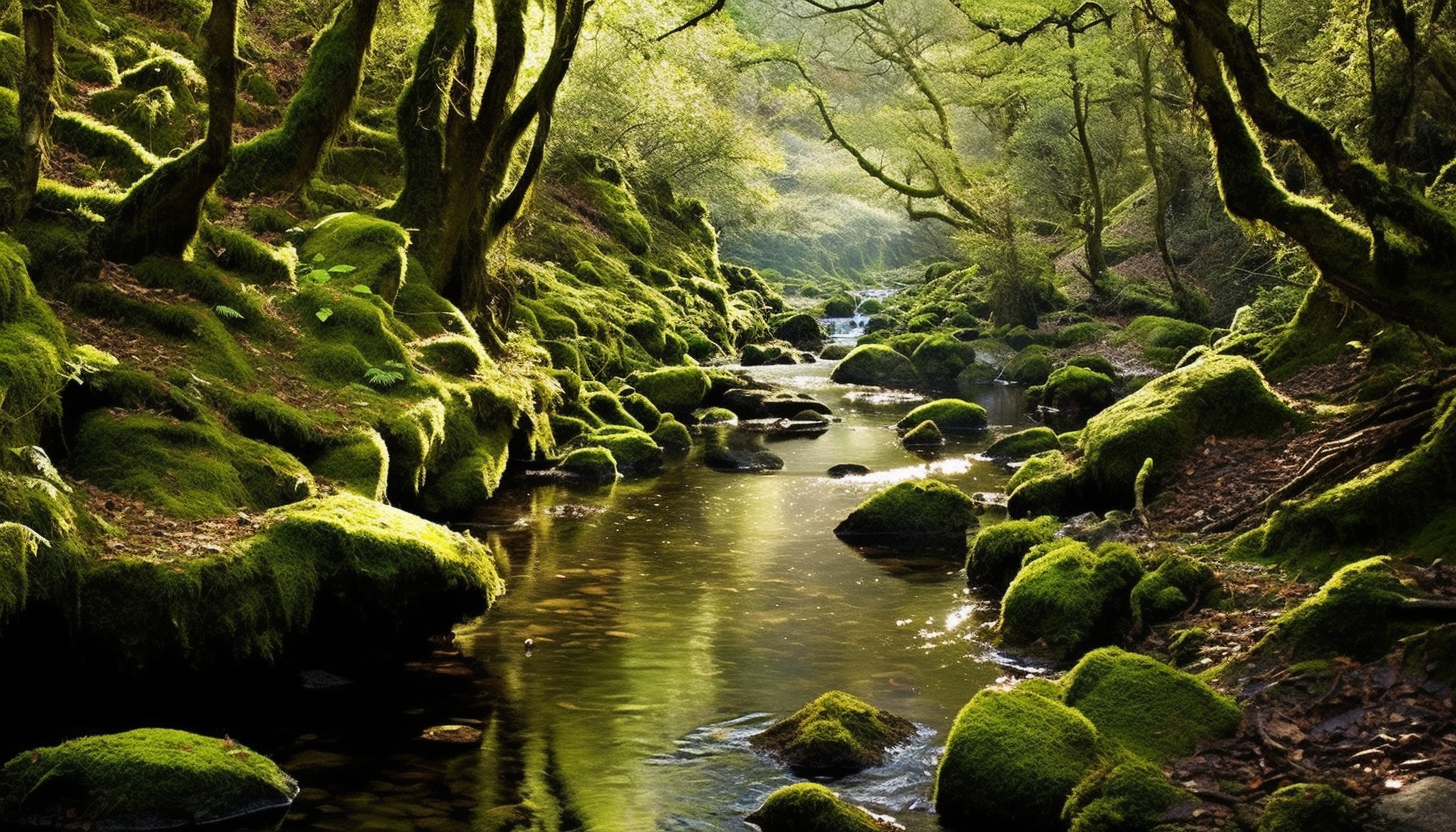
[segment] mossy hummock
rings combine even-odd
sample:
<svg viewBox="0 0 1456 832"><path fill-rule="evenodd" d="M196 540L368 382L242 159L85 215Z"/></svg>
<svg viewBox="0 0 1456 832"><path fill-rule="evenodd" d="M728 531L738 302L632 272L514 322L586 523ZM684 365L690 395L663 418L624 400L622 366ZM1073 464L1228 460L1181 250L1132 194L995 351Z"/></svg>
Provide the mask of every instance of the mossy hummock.
<svg viewBox="0 0 1456 832"><path fill-rule="evenodd" d="M975 520L973 500L955 487L936 480L919 480L899 483L873 495L858 506L835 529L836 536L851 542L890 544L901 542L911 545L964 545L966 531Z"/></svg>
<svg viewBox="0 0 1456 832"><path fill-rule="evenodd" d="M958 432L967 433L984 431L988 424L988 416L985 408L978 404L958 399L948 398L935 400L915 408L897 423L897 428L903 431L908 430L927 420L933 422L944 433Z"/></svg>
<svg viewBox="0 0 1456 832"><path fill-rule="evenodd" d="M1030 520L1010 520L981 528L972 542L966 565L968 581L972 584L984 584L1003 590L1010 585L1020 570L1024 558L1036 546L1051 541L1059 526L1058 520L1050 515Z"/></svg>
<svg viewBox="0 0 1456 832"><path fill-rule="evenodd" d="M830 378L837 383L906 388L914 388L922 382L919 372L906 356L883 344L864 344L855 348L836 366Z"/></svg>
<svg viewBox="0 0 1456 832"><path fill-rule="evenodd" d="M299 791L297 783L267 758L235 742L175 730L150 728L72 740L57 746L24 752L9 761L0 772L0 823L53 828L150 829L209 824L266 812L282 813Z"/></svg>
<svg viewBox="0 0 1456 832"><path fill-rule="evenodd" d="M1048 427L1038 426L1000 437L985 450L984 454L989 457L1010 460L1022 460L1037 454L1060 449L1061 445L1057 433Z"/></svg>
<svg viewBox="0 0 1456 832"><path fill-rule="evenodd" d="M1299 783L1280 788L1269 798L1259 822L1258 832L1308 832L1313 829L1322 832L1354 832L1362 827L1358 821L1356 808L1352 800L1327 784Z"/></svg>
<svg viewBox="0 0 1456 832"><path fill-rule="evenodd" d="M998 625L1002 638L1009 646L1034 647L1058 659L1071 658L1092 647L1119 642L1128 630L1131 616L1129 594L1143 574L1143 568L1129 546L1115 543L1104 544L1095 553L1081 542L1061 539L1034 551L1005 593Z"/></svg>
<svg viewBox="0 0 1456 832"><path fill-rule="evenodd" d="M558 470L570 476L587 482L603 484L613 482L619 477L616 460L608 449L600 447L577 448L566 455L558 465Z"/></svg>
<svg viewBox="0 0 1456 832"><path fill-rule="evenodd" d="M1172 829L1158 825L1169 808L1178 804L1192 802L1192 796L1172 783L1159 767L1142 760L1127 760L1100 770L1086 778L1071 794L1064 809L1064 818L1070 823L1068 832L1155 832L1160 829Z"/></svg>
<svg viewBox="0 0 1456 832"><path fill-rule="evenodd" d="M900 827L878 820L865 811L845 802L827 787L812 783L799 783L779 789L770 795L759 809L747 816L746 820L764 832L889 832Z"/></svg>
<svg viewBox="0 0 1456 832"><path fill-rule="evenodd" d="M802 776L840 776L883 764L889 749L904 742L917 732L913 723L895 714L882 710L840 691L832 691L822 695L800 710L750 738L750 744L778 759Z"/></svg>
<svg viewBox="0 0 1456 832"><path fill-rule="evenodd" d="M1389 557L1377 557L1356 562L1340 569L1312 596L1279 618L1267 636L1255 648L1255 654L1286 654L1291 662L1347 656L1363 661L1369 661L1382 655L1402 636L1411 634L1413 623L1400 621L1393 613L1398 605L1408 597L1408 591L1389 568Z"/></svg>
<svg viewBox="0 0 1456 832"><path fill-rule="evenodd" d="M687 416L702 405L711 388L711 383L706 372L698 368L685 366L665 368L649 372L631 375L628 379L636 391L645 397L661 412L671 413L680 418Z"/></svg>

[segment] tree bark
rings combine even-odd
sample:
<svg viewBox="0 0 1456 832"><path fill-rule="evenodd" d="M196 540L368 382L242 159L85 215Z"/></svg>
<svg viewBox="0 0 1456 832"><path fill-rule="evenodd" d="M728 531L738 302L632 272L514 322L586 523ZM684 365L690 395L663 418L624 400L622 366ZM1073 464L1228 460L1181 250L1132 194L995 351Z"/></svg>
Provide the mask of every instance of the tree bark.
<svg viewBox="0 0 1456 832"><path fill-rule="evenodd" d="M45 147L56 105L52 96L56 67L56 7L27 0L22 7L22 24L25 49L25 68L18 92L17 111L17 147L5 150L6 159L0 162L0 200L0 229L11 228L25 215L38 186Z"/></svg>
<svg viewBox="0 0 1456 832"><path fill-rule="evenodd" d="M102 244L103 257L118 262L133 263L150 254L182 255L193 240L199 226L203 201L226 167L230 158L240 62L236 54L237 0L214 0L206 25L207 51L204 69L208 90L208 125L204 139L175 160L167 162L135 184L107 221Z"/></svg>
<svg viewBox="0 0 1456 832"><path fill-rule="evenodd" d="M292 193L309 183L329 146L349 123L363 76L364 63L371 46L380 0L351 0L338 10L332 22L318 37L311 50L302 85L289 104L281 125L238 147L221 186L227 193Z"/></svg>

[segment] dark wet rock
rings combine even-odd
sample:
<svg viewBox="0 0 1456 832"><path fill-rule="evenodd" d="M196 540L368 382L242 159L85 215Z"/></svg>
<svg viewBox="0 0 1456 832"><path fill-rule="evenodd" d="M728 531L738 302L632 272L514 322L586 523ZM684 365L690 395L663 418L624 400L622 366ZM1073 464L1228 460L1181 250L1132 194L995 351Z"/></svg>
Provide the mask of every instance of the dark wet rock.
<svg viewBox="0 0 1456 832"><path fill-rule="evenodd" d="M1422 779L1376 801L1372 810L1372 832L1449 832L1456 817L1456 781L1434 776Z"/></svg>
<svg viewBox="0 0 1456 832"><path fill-rule="evenodd" d="M871 469L864 465L853 463L841 463L830 467L827 472L830 477L835 478L842 478L852 476L863 476L871 473Z"/></svg>
<svg viewBox="0 0 1456 832"><path fill-rule="evenodd" d="M191 826L285 811L299 791L297 783L270 760L226 738L214 738L168 729L139 729L119 734L85 737L56 746L24 752L9 761L0 772L0 824L42 828L133 830Z"/></svg>
<svg viewBox="0 0 1456 832"><path fill-rule="evenodd" d="M729 391L722 396L721 406L736 413L741 419L790 419L805 411L827 415L832 412L828 406L806 395L760 389L739 389Z"/></svg>
<svg viewBox="0 0 1456 832"><path fill-rule="evenodd" d="M762 439L760 435L724 430L709 436L702 460L706 466L718 471L748 473L782 470L784 463L783 458L761 447Z"/></svg>
<svg viewBox="0 0 1456 832"><path fill-rule="evenodd" d="M917 733L913 723L895 714L882 710L840 691L832 691L822 695L795 713L749 739L753 747L784 763L801 776L840 776L883 764L889 749L901 744Z"/></svg>

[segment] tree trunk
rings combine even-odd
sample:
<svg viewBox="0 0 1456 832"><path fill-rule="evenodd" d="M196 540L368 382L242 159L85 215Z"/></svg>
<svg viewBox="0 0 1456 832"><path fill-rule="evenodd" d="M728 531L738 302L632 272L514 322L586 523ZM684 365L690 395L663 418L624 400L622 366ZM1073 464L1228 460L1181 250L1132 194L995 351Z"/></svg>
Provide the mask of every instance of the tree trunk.
<svg viewBox="0 0 1456 832"><path fill-rule="evenodd" d="M1083 159L1087 196L1082 208L1081 226L1086 235L1083 246L1086 264L1083 276L1090 284L1094 294L1099 296L1107 294L1107 267L1104 254L1103 233L1105 222L1105 207L1098 166L1088 131L1088 104L1089 94L1079 74L1074 53L1068 62L1077 142ZM1068 28L1068 47L1075 50L1074 29Z"/></svg>
<svg viewBox="0 0 1456 832"><path fill-rule="evenodd" d="M237 0L214 0L206 25L207 55L204 69L209 98L208 125L204 139L181 156L166 163L135 184L106 223L107 232L102 241L103 256L116 262L133 263L150 254L182 255L195 237L200 221L203 201L226 167L230 157L239 68L236 52Z"/></svg>
<svg viewBox="0 0 1456 832"><path fill-rule="evenodd" d="M26 2L22 8L22 22L25 50L25 68L18 92L16 148L2 148L5 157L0 167L0 229L11 228L26 214L39 182L41 166L55 106L52 94L56 68L56 6Z"/></svg>
<svg viewBox="0 0 1456 832"><path fill-rule="evenodd" d="M281 125L236 148L231 164L220 187L229 194L266 193L294 193L306 185L314 174L330 144L347 126L356 101L377 18L379 0L351 0L339 9L330 25L319 35L311 50L303 83L290 102Z"/></svg>

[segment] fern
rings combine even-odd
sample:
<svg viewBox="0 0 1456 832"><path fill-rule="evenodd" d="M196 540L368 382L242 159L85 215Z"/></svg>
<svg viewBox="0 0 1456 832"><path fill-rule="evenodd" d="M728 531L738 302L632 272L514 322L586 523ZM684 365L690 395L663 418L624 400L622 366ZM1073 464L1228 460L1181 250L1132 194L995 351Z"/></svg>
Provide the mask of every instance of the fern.
<svg viewBox="0 0 1456 832"><path fill-rule="evenodd" d="M371 386L378 388L388 388L404 380L406 366L399 361L386 361L380 366L370 366L365 373L365 382Z"/></svg>
<svg viewBox="0 0 1456 832"><path fill-rule="evenodd" d="M234 320L243 320L244 316L241 312L231 307L219 304L213 307L213 310L219 317Z"/></svg>

